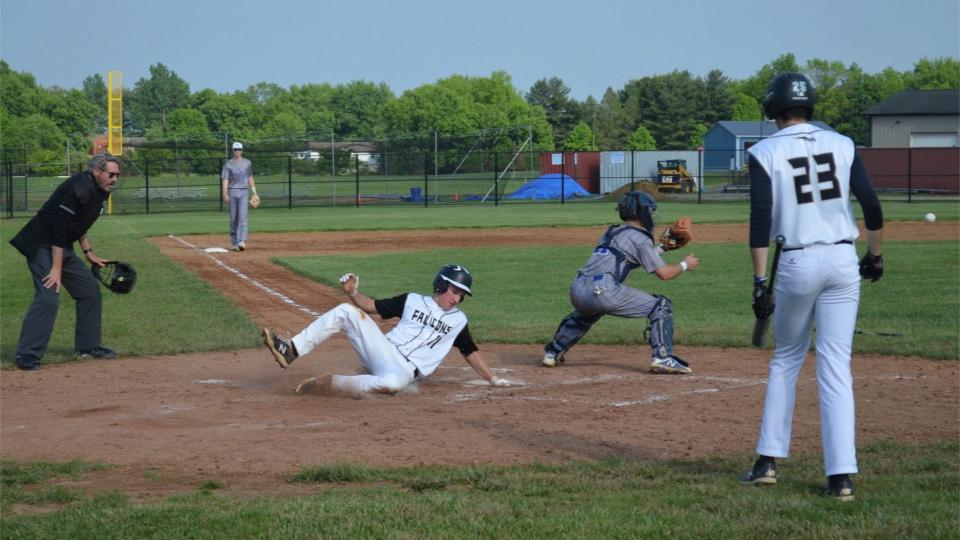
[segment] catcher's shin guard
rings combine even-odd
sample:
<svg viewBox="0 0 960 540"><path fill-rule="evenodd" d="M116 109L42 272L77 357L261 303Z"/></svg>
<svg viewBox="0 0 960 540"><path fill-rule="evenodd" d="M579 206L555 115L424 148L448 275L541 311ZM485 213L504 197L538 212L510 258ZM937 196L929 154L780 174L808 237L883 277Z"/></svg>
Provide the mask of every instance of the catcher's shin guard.
<svg viewBox="0 0 960 540"><path fill-rule="evenodd" d="M586 316L574 311L562 320L555 334L553 341L545 347L545 353L550 353L554 354L556 358L562 361L563 355L579 341L602 316L602 314L590 316Z"/></svg>
<svg viewBox="0 0 960 540"><path fill-rule="evenodd" d="M648 316L649 322L649 342L653 352L653 356L659 358L667 357L673 355L672 346L673 328L672 303L668 297L658 295L654 295L657 299L651 312Z"/></svg>

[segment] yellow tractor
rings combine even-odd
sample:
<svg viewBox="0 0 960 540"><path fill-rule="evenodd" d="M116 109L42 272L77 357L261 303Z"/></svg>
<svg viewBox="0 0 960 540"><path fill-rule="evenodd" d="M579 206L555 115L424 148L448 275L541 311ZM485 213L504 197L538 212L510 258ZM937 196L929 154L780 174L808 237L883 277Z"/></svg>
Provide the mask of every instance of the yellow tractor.
<svg viewBox="0 0 960 540"><path fill-rule="evenodd" d="M657 162L658 168L657 185L658 191L663 192L670 191L692 193L696 191L696 181L686 167L686 160L680 159L672 160L661 160Z"/></svg>

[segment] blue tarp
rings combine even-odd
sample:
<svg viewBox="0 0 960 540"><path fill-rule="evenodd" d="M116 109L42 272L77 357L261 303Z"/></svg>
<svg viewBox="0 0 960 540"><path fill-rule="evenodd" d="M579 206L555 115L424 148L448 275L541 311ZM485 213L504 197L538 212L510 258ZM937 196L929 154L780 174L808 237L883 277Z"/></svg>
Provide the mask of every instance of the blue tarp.
<svg viewBox="0 0 960 540"><path fill-rule="evenodd" d="M587 197L592 195L568 175L557 173L549 173L524 185L504 198L509 199L561 199L561 188L564 198Z"/></svg>

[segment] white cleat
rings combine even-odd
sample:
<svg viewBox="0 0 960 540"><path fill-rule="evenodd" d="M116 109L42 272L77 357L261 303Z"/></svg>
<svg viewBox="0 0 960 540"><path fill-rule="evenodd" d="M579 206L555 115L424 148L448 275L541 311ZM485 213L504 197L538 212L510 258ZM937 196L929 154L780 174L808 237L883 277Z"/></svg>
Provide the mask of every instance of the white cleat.
<svg viewBox="0 0 960 540"><path fill-rule="evenodd" d="M675 356L668 356L663 358L654 358L649 368L650 373L665 374L689 374L693 371L685 361Z"/></svg>

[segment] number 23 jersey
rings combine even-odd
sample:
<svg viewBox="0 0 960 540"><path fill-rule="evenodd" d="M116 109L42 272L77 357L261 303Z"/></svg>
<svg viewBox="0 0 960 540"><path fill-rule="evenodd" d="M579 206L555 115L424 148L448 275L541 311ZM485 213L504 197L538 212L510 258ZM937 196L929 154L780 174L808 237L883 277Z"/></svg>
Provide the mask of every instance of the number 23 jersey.
<svg viewBox="0 0 960 540"><path fill-rule="evenodd" d="M417 367L424 376L430 375L439 365L453 346L457 347L465 357L478 349L470 334L466 315L456 307L446 312L429 296L425 296L411 292L396 297L374 301L377 312L385 319L400 317L399 323L386 334L386 338L395 345L400 353Z"/></svg>
<svg viewBox="0 0 960 540"><path fill-rule="evenodd" d="M851 139L838 133L818 128L806 122L786 127L772 136L753 145L748 151L763 168L771 180L773 209L770 239L782 234L786 239L786 247L800 247L815 244L833 244L840 241L856 239L859 235L850 199L850 171L855 155L855 146Z"/></svg>

